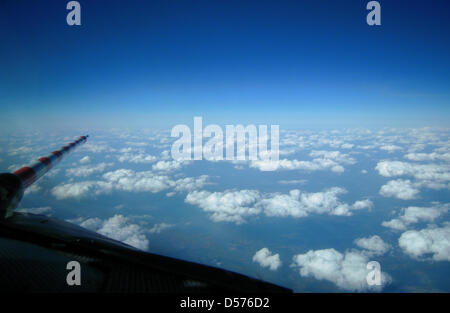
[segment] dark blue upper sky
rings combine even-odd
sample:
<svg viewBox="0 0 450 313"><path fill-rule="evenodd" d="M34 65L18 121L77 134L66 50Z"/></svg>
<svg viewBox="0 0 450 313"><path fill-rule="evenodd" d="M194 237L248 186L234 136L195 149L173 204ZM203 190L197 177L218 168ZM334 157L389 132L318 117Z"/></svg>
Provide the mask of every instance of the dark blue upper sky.
<svg viewBox="0 0 450 313"><path fill-rule="evenodd" d="M82 0L82 26L67 26L66 21L66 1L56 0L36 1L2 0L0 4L0 101L3 125L47 125L71 117L63 125L138 125L148 126L190 121L194 115L202 115L207 122L222 123L278 123L299 127L392 126L447 125L450 111L450 1L380 1L382 26L369 27L366 23L366 0L327 1L199 0L168 1L104 1Z"/></svg>

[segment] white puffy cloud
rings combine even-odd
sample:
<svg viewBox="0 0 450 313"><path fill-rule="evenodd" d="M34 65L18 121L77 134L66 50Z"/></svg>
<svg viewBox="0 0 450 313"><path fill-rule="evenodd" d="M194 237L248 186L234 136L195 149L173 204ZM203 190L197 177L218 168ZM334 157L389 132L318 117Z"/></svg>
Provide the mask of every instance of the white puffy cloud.
<svg viewBox="0 0 450 313"><path fill-rule="evenodd" d="M405 159L406 158L413 161L432 161L439 160L450 161L450 154L449 152L443 153L434 152L430 153L409 153L405 155Z"/></svg>
<svg viewBox="0 0 450 313"><path fill-rule="evenodd" d="M174 171L179 169L184 165L189 163L189 161L175 161L177 160L169 161L165 161L163 160L158 162L152 166L152 169L155 171L168 172Z"/></svg>
<svg viewBox="0 0 450 313"><path fill-rule="evenodd" d="M359 247L363 249L365 249L369 251L369 255L373 254L374 255L381 255L385 253L390 249L390 245L384 242L378 235L376 235L366 238L360 238L355 240L355 244Z"/></svg>
<svg viewBox="0 0 450 313"><path fill-rule="evenodd" d="M69 175L79 177L85 177L97 172L101 172L105 171L106 168L113 165L113 163L107 163L103 162L96 165L88 166L90 165L81 166L73 168L67 169L66 172Z"/></svg>
<svg viewBox="0 0 450 313"><path fill-rule="evenodd" d="M434 221L434 220L447 212L450 208L450 204L446 204L442 205L441 204L437 204L431 207L422 207L412 206L402 209L403 213L402 215L389 221L382 222L382 225L386 227L398 230L404 230L411 224L417 223L421 221L430 222Z"/></svg>
<svg viewBox="0 0 450 313"><path fill-rule="evenodd" d="M117 157L120 162L126 162L140 164L148 163L152 163L156 161L157 159L158 158L152 155L140 152L132 153L127 152Z"/></svg>
<svg viewBox="0 0 450 313"><path fill-rule="evenodd" d="M326 280L332 282L340 288L351 291L356 291L381 290L390 280L390 276L382 271L381 276L381 286L370 286L367 282L367 276L370 271L367 267L369 260L366 254L358 251L348 251L343 254L331 248L332 249L315 250L311 250L304 254L298 254L293 257L293 264L292 266L299 269L299 274L303 277L312 277L319 280Z"/></svg>
<svg viewBox="0 0 450 313"><path fill-rule="evenodd" d="M272 254L270 250L267 248L263 248L259 250L258 250L253 257L253 262L257 262L260 266L265 267L269 267L270 270L274 271L278 269L281 265L281 261L279 255L280 254Z"/></svg>
<svg viewBox="0 0 450 313"><path fill-rule="evenodd" d="M131 146L141 147L144 147L149 145L149 143L147 142L136 142L128 141L124 143Z"/></svg>
<svg viewBox="0 0 450 313"><path fill-rule="evenodd" d="M91 193L97 184L93 181L83 181L85 182L71 183L65 184L54 187L51 191L52 195L59 199L59 200L69 198L79 198L83 196L87 193L91 191Z"/></svg>
<svg viewBox="0 0 450 313"><path fill-rule="evenodd" d="M379 192L381 196L388 197L393 197L404 200L409 200L414 199L418 196L419 191L411 181L407 180L398 179L389 181L381 187Z"/></svg>
<svg viewBox="0 0 450 313"><path fill-rule="evenodd" d="M109 172L104 174L103 177L105 180L104 184L99 185L103 190L108 191L109 188L117 190L129 191L134 192L150 192L154 193L159 192L166 189L170 187L170 179L166 176L161 175L157 175L150 171L135 172L135 171L127 169L120 169L115 171Z"/></svg>
<svg viewBox="0 0 450 313"><path fill-rule="evenodd" d="M318 150L313 150L310 154L311 157L321 157L325 159L330 159L340 163L348 164L352 164L356 163L355 159L351 157L347 154L344 154L339 151L328 151L322 150L316 151Z"/></svg>
<svg viewBox="0 0 450 313"><path fill-rule="evenodd" d="M431 226L425 229L419 230L408 230L401 235L398 241L400 246L404 252L414 258L420 258L430 254L432 255L432 259L436 261L450 261L450 223L446 222L443 227Z"/></svg>
<svg viewBox="0 0 450 313"><path fill-rule="evenodd" d="M107 237L120 241L137 248L143 250L147 250L149 242L146 236L145 237L145 232L139 225L130 223L128 219L122 215L116 215L106 220L102 220L98 218L90 218L78 224L83 227L97 232Z"/></svg>
<svg viewBox="0 0 450 313"><path fill-rule="evenodd" d="M202 175L198 177L189 177L181 178L177 180L170 183L171 187L173 187L175 191L180 192L187 191L191 191L199 189L206 185L208 180L209 176L205 175Z"/></svg>
<svg viewBox="0 0 450 313"><path fill-rule="evenodd" d="M150 192L155 193L172 188L177 192L190 191L200 188L207 183L208 175L203 175L197 178L188 177L174 180L165 175L158 175L151 171L144 171L138 172L128 169L120 169L108 172L103 175L103 180L93 181L86 181L73 183L69 183L54 187L51 192L57 199L75 198L79 198L89 193L98 195L112 192L116 190L134 192Z"/></svg>
<svg viewBox="0 0 450 313"><path fill-rule="evenodd" d="M354 144L346 143L344 144L342 144L341 147L343 149L352 149L354 146Z"/></svg>
<svg viewBox="0 0 450 313"><path fill-rule="evenodd" d="M342 153L339 151L312 150L309 155L314 158L308 161L293 159L281 159L276 162L277 166L276 169L281 170L301 170L310 171L329 170L336 173L341 173L345 170L342 164L353 164L357 162L347 154ZM250 162L250 167L257 168L262 171L269 170L273 170L275 161L273 161L269 158Z"/></svg>
<svg viewBox="0 0 450 313"><path fill-rule="evenodd" d="M221 192L197 191L189 193L186 197L185 202L198 206L206 212L212 213L211 218L214 221L225 221L234 222L238 224L244 222L247 216L260 214L262 212L268 216L276 216L285 217L290 216L296 218L306 217L310 214L325 214L345 216L351 216L353 210L370 209L373 205L370 200L360 200L351 205L340 201L337 196L347 191L344 188L334 187L321 192L314 192L310 193L301 191L297 189L292 190L287 194L276 193L272 194L269 193L263 194L255 190L239 190L241 191L228 190Z"/></svg>
<svg viewBox="0 0 450 313"><path fill-rule="evenodd" d="M87 151L93 153L99 153L112 152L116 151L115 149L110 147L106 142L95 142L97 141L92 142L92 138L91 138L79 148L79 151Z"/></svg>
<svg viewBox="0 0 450 313"><path fill-rule="evenodd" d="M398 161L381 161L377 163L376 170L378 170L379 174L385 177L406 176L413 176L416 180L443 181L450 181L450 168L448 164L420 164Z"/></svg>
<svg viewBox="0 0 450 313"><path fill-rule="evenodd" d="M291 160L287 159L281 159L277 162L276 162L278 166L277 169L282 170L304 170L308 171L329 170L336 173L340 173L344 172L344 167L335 161L330 159L318 158L309 161L300 161L295 159ZM273 169L274 161L268 159L263 160L250 161L250 167L254 168L258 168L259 170L264 171Z"/></svg>
<svg viewBox="0 0 450 313"><path fill-rule="evenodd" d="M253 206L260 197L260 193L255 190L241 190L239 191L212 192L206 191L194 191L187 194L185 201L187 203L197 205L205 211L211 213L210 217L212 220L217 222L222 221L234 222L238 224L243 223L245 217L252 215L259 214L261 210Z"/></svg>
<svg viewBox="0 0 450 313"><path fill-rule="evenodd" d="M90 157L88 156L83 156L85 157L81 158L79 162L83 164L89 163L90 161Z"/></svg>
<svg viewBox="0 0 450 313"><path fill-rule="evenodd" d="M257 206L264 208L264 213L269 216L283 216L304 217L312 213L348 216L352 215L352 210L357 210L372 207L372 202L369 200L356 201L353 205L341 202L338 198L339 194L347 193L345 189L337 187L333 187L322 192L308 193L296 189L289 192L289 194L276 194L268 196L260 200Z"/></svg>
<svg viewBox="0 0 450 313"><path fill-rule="evenodd" d="M402 150L402 148L398 146L394 145L390 144L392 145L386 145L380 146L380 149L383 150L388 151L390 153L394 152L398 150Z"/></svg>

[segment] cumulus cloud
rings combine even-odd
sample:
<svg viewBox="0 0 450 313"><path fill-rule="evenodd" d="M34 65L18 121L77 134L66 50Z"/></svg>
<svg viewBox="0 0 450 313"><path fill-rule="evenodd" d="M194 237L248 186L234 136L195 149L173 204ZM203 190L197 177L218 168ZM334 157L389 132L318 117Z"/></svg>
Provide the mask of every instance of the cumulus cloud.
<svg viewBox="0 0 450 313"><path fill-rule="evenodd" d="M179 169L184 165L189 163L189 161L165 161L163 160L158 162L152 166L153 171L169 172L174 171Z"/></svg>
<svg viewBox="0 0 450 313"><path fill-rule="evenodd" d="M312 150L309 155L314 159L305 161L294 159L280 159L277 163L277 170L301 170L310 171L329 170L336 173L341 173L345 170L342 164L353 164L357 162L347 154L342 153L339 151ZM269 158L250 162L250 167L258 169L262 171L273 169L273 161Z"/></svg>
<svg viewBox="0 0 450 313"><path fill-rule="evenodd" d="M88 165L71 168L66 170L67 175L69 175L79 177L85 177L97 172L101 172L105 171L106 168L113 165L113 163L107 163L103 162L93 166L88 166Z"/></svg>
<svg viewBox="0 0 450 313"><path fill-rule="evenodd" d="M367 276L370 271L367 267L369 260L366 254L358 251L348 251L343 254L331 248L332 249L315 250L311 250L304 254L298 254L293 257L293 267L299 269L299 274L303 277L312 277L319 280L326 280L332 282L340 288L351 291L357 291L359 292L373 290L381 290L391 280L389 274L381 272L381 286L370 286L367 282Z"/></svg>
<svg viewBox="0 0 450 313"><path fill-rule="evenodd" d="M90 157L88 156L84 156L86 157L81 158L79 162L83 164L91 162L90 161Z"/></svg>
<svg viewBox="0 0 450 313"><path fill-rule="evenodd" d="M54 187L51 191L52 195L59 199L59 200L69 198L79 198L83 196L90 191L92 191L96 184L95 182L91 181L84 181L86 182L70 183L61 185Z"/></svg>
<svg viewBox="0 0 450 313"><path fill-rule="evenodd" d="M344 172L344 167L337 162L331 159L321 158L317 158L310 161L300 161L295 159L291 160L287 159L280 159L277 163L279 170L304 170L308 171L329 170L336 173L340 173ZM250 167L254 168L258 168L259 170L264 171L269 169L273 169L273 161L269 159L265 160L250 161Z"/></svg>
<svg viewBox="0 0 450 313"><path fill-rule="evenodd" d="M398 161L381 161L376 164L376 169L379 173L381 175L385 177L406 176L411 176L418 180L433 181L450 181L450 168L448 164L420 164Z"/></svg>
<svg viewBox="0 0 450 313"><path fill-rule="evenodd" d="M258 251L257 251L253 257L253 262L257 262L260 266L265 267L269 267L270 270L274 271L278 269L281 265L279 254L272 254L268 248L263 248Z"/></svg>
<svg viewBox="0 0 450 313"><path fill-rule="evenodd" d="M355 159L349 156L348 154L344 154L339 151L328 151L322 150L316 151L318 150L313 150L310 154L311 157L321 157L326 159L330 159L340 163L348 164L352 164L356 163Z"/></svg>
<svg viewBox="0 0 450 313"><path fill-rule="evenodd" d="M162 232L164 230L174 226L175 225L163 223L159 223L161 224L156 224L151 228L149 230L150 233L154 234L158 234Z"/></svg>
<svg viewBox="0 0 450 313"><path fill-rule="evenodd" d="M107 143L103 142L92 142L92 139L89 140L89 141L80 146L79 151L87 151L93 153L99 153L112 152L116 151L115 149L110 147Z"/></svg>
<svg viewBox="0 0 450 313"><path fill-rule="evenodd" d="M441 204L437 204L431 207L422 207L412 206L402 209L403 214L397 218L387 221L382 222L382 226L397 230L404 230L411 224L417 223L421 221L429 222L433 222L437 218L446 213L450 209L450 204L446 204L442 205Z"/></svg>
<svg viewBox="0 0 450 313"><path fill-rule="evenodd" d="M390 245L384 242L378 235L374 235L374 236L366 238L360 238L355 240L355 244L359 247L363 249L365 249L369 251L369 255L380 255L384 254L390 249Z"/></svg>
<svg viewBox="0 0 450 313"><path fill-rule="evenodd" d="M439 160L450 161L450 154L449 152L443 153L434 152L430 153L409 153L405 155L405 159L406 158L413 161L432 161Z"/></svg>
<svg viewBox="0 0 450 313"><path fill-rule="evenodd" d="M187 195L185 202L196 205L207 212L212 213L211 218L214 221L227 221L239 224L244 222L247 216L260 214L262 212L268 216L276 216L285 217L289 216L297 218L305 217L312 213L319 214L325 214L345 216L350 216L354 210L368 209L374 206L370 200L360 200L351 205L343 202L338 199L338 195L345 193L345 189L337 187L333 187L324 191L311 193L301 191L297 189L292 190L287 194L276 193L272 194L268 193L261 193L256 190L239 190L241 191L228 190L221 192L195 191Z"/></svg>
<svg viewBox="0 0 450 313"><path fill-rule="evenodd" d="M147 250L149 243L144 231L139 225L130 223L129 219L121 215L116 215L106 220L102 220L98 218L90 218L79 223L83 227L97 232L105 236L125 243L129 245L137 248L143 250Z"/></svg>
<svg viewBox="0 0 450 313"><path fill-rule="evenodd" d="M372 207L372 202L369 200L357 201L352 205L342 202L338 199L338 195L346 193L345 189L337 187L333 187L322 192L308 193L296 189L289 192L289 194L275 194L260 200L257 206L264 208L265 215L272 216L281 216L304 217L311 213L347 216L352 215L352 210L358 210Z"/></svg>
<svg viewBox="0 0 450 313"><path fill-rule="evenodd" d="M127 169L120 169L108 172L103 175L103 180L93 181L86 181L73 183L69 183L54 187L51 192L57 199L76 198L80 198L90 193L97 195L109 193L113 191L144 192L150 192L155 193L172 188L175 192L190 191L203 187L207 183L208 175L203 175L196 178L190 177L174 180L165 175L158 175L151 171L144 171L138 172Z"/></svg>
<svg viewBox="0 0 450 313"><path fill-rule="evenodd" d="M127 169L120 169L115 171L109 172L104 174L103 177L106 181L100 187L107 191L109 188L119 190L135 192L152 192L154 193L159 192L170 187L170 180L167 176L161 175L157 175L150 171L135 172L135 171Z"/></svg>
<svg viewBox="0 0 450 313"><path fill-rule="evenodd" d="M259 214L261 210L253 206L260 197L260 193L255 190L241 190L239 191L211 192L207 191L195 191L188 193L185 199L186 203L197 205L205 211L211 213L210 217L212 220L217 222L222 221L234 222L238 224L243 223L245 217L252 215Z"/></svg>
<svg viewBox="0 0 450 313"><path fill-rule="evenodd" d="M172 182L170 182L171 187L173 187L176 192L191 191L199 189L206 185L209 178L210 177L206 175L202 175L198 177L189 177L181 178Z"/></svg>
<svg viewBox="0 0 450 313"><path fill-rule="evenodd" d="M382 186L379 192L381 196L388 197L393 197L404 200L409 200L414 199L418 196L419 191L411 181L407 180L398 179L396 180L392 180L388 182Z"/></svg>
<svg viewBox="0 0 450 313"><path fill-rule="evenodd" d="M425 229L419 230L410 230L402 233L398 241L400 246L404 252L414 258L421 259L431 254L431 258L436 261L450 261L450 223L446 222L443 227L431 226Z"/></svg>
<svg viewBox="0 0 450 313"><path fill-rule="evenodd" d="M126 162L138 164L152 163L156 161L157 159L158 158L152 155L140 152L134 153L125 152L124 154L120 155L117 157L120 162Z"/></svg>
<svg viewBox="0 0 450 313"><path fill-rule="evenodd" d="M384 150L390 153L394 152L398 150L402 150L402 148L398 146L394 145L384 145L379 147L381 148L379 149Z"/></svg>

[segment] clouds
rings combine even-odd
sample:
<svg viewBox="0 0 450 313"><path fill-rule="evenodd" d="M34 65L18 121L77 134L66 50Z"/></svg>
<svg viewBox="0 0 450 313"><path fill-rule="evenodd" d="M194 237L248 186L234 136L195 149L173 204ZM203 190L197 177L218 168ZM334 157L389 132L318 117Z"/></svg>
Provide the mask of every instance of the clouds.
<svg viewBox="0 0 450 313"><path fill-rule="evenodd" d="M253 205L261 198L259 191L253 190L241 190L239 191L211 192L207 191L195 191L188 193L185 199L185 202L190 204L197 205L205 211L211 214L210 217L213 221L218 222L225 221L240 224L244 222L245 217L252 215L259 214L261 210Z"/></svg>
<svg viewBox="0 0 450 313"><path fill-rule="evenodd" d="M149 242L147 238L143 229L139 225L130 223L128 218L127 218L122 215L116 215L106 220L102 220L98 218L91 218L83 221L79 224L83 227L97 232L107 237L120 241L137 248L143 250L147 250Z"/></svg>
<svg viewBox="0 0 450 313"><path fill-rule="evenodd" d="M272 254L268 248L263 248L259 250L258 250L253 257L253 262L257 262L260 266L264 267L268 267L270 270L274 271L278 269L281 265L279 254Z"/></svg>
<svg viewBox="0 0 450 313"><path fill-rule="evenodd" d="M388 197L393 197L404 200L409 200L414 199L418 196L419 191L411 181L407 180L398 179L396 180L391 180L386 184L381 187L379 192L381 196Z"/></svg>
<svg viewBox="0 0 450 313"><path fill-rule="evenodd" d="M431 254L431 258L436 261L450 261L450 223L446 222L443 227L430 226L430 227L420 230L410 230L402 233L398 241L399 245L405 253L411 256L411 257L420 259Z"/></svg>
<svg viewBox="0 0 450 313"><path fill-rule="evenodd" d="M310 161L300 161L295 159L291 160L285 159L280 159L277 163L278 165L277 170L304 170L308 171L329 170L336 173L340 173L344 172L344 167L337 162L333 160L324 158L317 158ZM264 171L268 169L273 168L273 161L269 160L259 160L250 162L250 167L260 169L258 170Z"/></svg>
<svg viewBox="0 0 450 313"><path fill-rule="evenodd" d="M448 204L440 205L442 204L437 204L431 207L422 207L412 206L402 209L403 214L397 218L387 221L382 222L382 226L397 230L404 230L411 224L417 223L423 221L427 222L431 222L447 212L449 211L450 205Z"/></svg>
<svg viewBox="0 0 450 313"><path fill-rule="evenodd" d="M408 200L415 199L420 191L419 188L425 187L437 190L447 188L449 188L448 182L450 181L450 168L448 164L418 164L399 161L382 161L377 163L376 169L380 175L386 177L407 176L411 176L416 180L414 181L402 179L392 180L381 187L380 194L386 197L395 197L404 200Z"/></svg>
<svg viewBox="0 0 450 313"><path fill-rule="evenodd" d="M405 262L399 267L394 265L410 258L434 262L437 273L447 266L448 226L441 222L447 220L448 204L432 203L436 199L448 203L448 135L440 136L422 135L422 131L408 133L394 130L366 132L342 130L338 132L287 132L280 139L282 156L280 171L265 173L249 168L251 161L218 162L192 161L192 166L172 160L170 154L170 140L163 146L141 134L126 132L126 140L118 136L104 136L104 143L88 149L102 152L77 150L28 190L25 199L28 212L50 214L58 218L72 216L69 207L89 207L92 212L105 213L105 205L111 208L112 214L105 217L81 219L83 226L141 248L148 248L153 239L170 248L171 241L181 244L192 251L194 258L204 254L212 247L230 243L234 247L225 253L251 271L259 270L263 278L270 280L281 270L286 276L286 287L303 288L293 280L323 280L312 285L322 291L333 291L334 284L343 291L373 291L366 283L367 262L377 260L382 264L382 269L396 277L395 290L405 291L412 284L425 290L445 285L445 276L440 283L403 280L406 272L429 268L427 264L416 262ZM195 239L210 235L211 228L218 230L217 235L206 245L196 243ZM23 162L7 155L4 145L3 165ZM198 222L223 223L219 226L197 227ZM219 252L207 262L214 264L224 256ZM62 200L57 211L46 207L54 204L56 198ZM388 150L380 148L390 144L401 148ZM421 194L424 187L440 190ZM397 199L410 202L399 208ZM175 220L183 220L183 226L175 227ZM314 240L302 237L315 232ZM380 228L381 221L385 232L371 232ZM200 214L204 216L198 221L192 220ZM375 203L378 209L367 212ZM73 161L75 168L67 171ZM237 258L238 254L248 255L244 258ZM176 195L168 200L164 195ZM293 262L293 268L283 266ZM398 210L392 215L390 207ZM271 235L261 237L265 231ZM59 170L61 174L50 177ZM235 171L235 165L243 169ZM152 201L147 207L145 201Z"/></svg>
<svg viewBox="0 0 450 313"><path fill-rule="evenodd" d="M370 200L358 201L351 205L342 202L338 199L338 195L346 193L345 189L337 187L333 187L324 191L312 193L304 192L296 189L289 192L289 194L276 194L261 200L258 205L264 208L265 214L269 216L281 216L304 217L312 213L348 216L352 215L352 210L357 210L371 207L372 203Z"/></svg>
<svg viewBox="0 0 450 313"><path fill-rule="evenodd" d="M147 231L150 233L154 234L158 234L162 232L164 230L172 227L175 225L164 223L159 223L161 224L156 224L151 228Z"/></svg>
<svg viewBox="0 0 450 313"><path fill-rule="evenodd" d="M82 164L85 164L90 162L90 157L88 156L83 156L85 157L81 158L79 162Z"/></svg>
<svg viewBox="0 0 450 313"><path fill-rule="evenodd" d="M369 260L365 254L357 251L348 251L343 254L331 248L332 249L315 250L311 250L304 254L298 254L293 257L293 267L298 268L299 274L303 277L313 277L319 280L326 280L331 282L340 288L351 291L356 291L379 290L390 281L390 277L385 273L381 272L381 286L369 286L366 279L369 272L366 267Z"/></svg>
<svg viewBox="0 0 450 313"><path fill-rule="evenodd" d="M99 153L112 152L116 151L116 149L112 148L105 142L103 142L95 141L94 138L89 138L89 140L81 146L78 150L79 151L87 151L93 153Z"/></svg>
<svg viewBox="0 0 450 313"><path fill-rule="evenodd" d="M431 152L433 153L409 153L405 155L405 159L406 158L413 161L432 161L439 160L450 161L450 153L447 152L445 153Z"/></svg>
<svg viewBox="0 0 450 313"><path fill-rule="evenodd" d="M357 201L351 205L343 202L338 199L338 195L345 193L346 189L334 187L320 192L311 193L301 191L297 189L291 190L288 194L276 193L261 193L256 190L239 190L241 191L228 190L221 192L197 191L189 193L186 197L185 202L198 206L206 212L211 213L210 217L213 221L218 222L226 221L240 224L244 222L247 217L259 214L263 211L266 216L287 217L301 218L313 214L324 214L344 216L348 216L352 215L354 210L368 209L374 206L369 199Z"/></svg>
<svg viewBox="0 0 450 313"><path fill-rule="evenodd" d="M79 177L85 177L97 172L101 172L105 171L106 168L111 166L114 164L112 163L107 163L103 162L93 166L88 166L88 165L71 168L66 170L67 175Z"/></svg>
<svg viewBox="0 0 450 313"><path fill-rule="evenodd" d="M103 177L105 180L104 184L100 184L100 188L102 188L106 191L109 189L128 191L135 192L150 192L154 193L159 192L166 189L170 187L170 180L167 176L157 175L150 171L135 172L135 171L127 169L120 169L115 171L109 172L104 174Z"/></svg>
<svg viewBox="0 0 450 313"><path fill-rule="evenodd" d="M93 194L97 195L110 193L114 191L141 192L148 192L155 193L172 188L176 192L189 191L204 186L207 182L208 176L204 175L197 178L192 177L182 178L175 180L166 175L160 175L150 171L141 171L139 172L128 169L120 169L108 172L102 175L103 180L92 181L85 181L65 184L54 187L51 191L52 195L59 199L76 198L80 198L89 194Z"/></svg>
<svg viewBox="0 0 450 313"><path fill-rule="evenodd" d="M169 172L177 170L181 168L184 164L188 164L190 162L186 161L165 161L163 160L158 162L152 166L153 171Z"/></svg>
<svg viewBox="0 0 450 313"><path fill-rule="evenodd" d="M355 244L360 248L368 250L370 255L371 254L376 255L380 255L384 254L390 249L390 245L384 242L378 235L376 235L366 238L360 238L355 240Z"/></svg>
<svg viewBox="0 0 450 313"><path fill-rule="evenodd" d="M70 198L79 198L83 196L90 191L96 186L96 183L92 181L86 181L84 182L72 183L60 185L55 187L51 190L51 194L59 200Z"/></svg>
<svg viewBox="0 0 450 313"><path fill-rule="evenodd" d="M380 147L380 150L384 150L390 153L394 152L398 150L402 150L402 148L396 145L395 145L389 144L391 145L384 145Z"/></svg>
<svg viewBox="0 0 450 313"><path fill-rule="evenodd" d="M376 169L379 173L381 175L385 177L406 176L411 176L418 180L422 180L441 181L450 181L450 170L449 165L445 164L418 164L399 161L381 161L376 164Z"/></svg>
<svg viewBox="0 0 450 313"><path fill-rule="evenodd" d="M133 153L125 152L124 154L120 155L117 157L120 162L126 162L138 164L152 163L156 161L158 157L152 156L154 155L146 154L141 152L137 153Z"/></svg>

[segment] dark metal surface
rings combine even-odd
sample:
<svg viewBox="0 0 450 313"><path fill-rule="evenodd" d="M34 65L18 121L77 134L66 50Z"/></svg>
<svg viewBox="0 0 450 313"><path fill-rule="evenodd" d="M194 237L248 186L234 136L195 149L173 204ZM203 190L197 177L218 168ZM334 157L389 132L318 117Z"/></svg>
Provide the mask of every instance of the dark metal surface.
<svg viewBox="0 0 450 313"><path fill-rule="evenodd" d="M44 216L25 213L14 213L14 215L6 220L0 221L0 291L19 292L174 292L200 292L204 293L225 292L278 293L291 292L290 290L236 273L217 268L148 253L67 222ZM79 261L82 269L82 286L70 286L66 285L67 263L73 260Z"/></svg>

